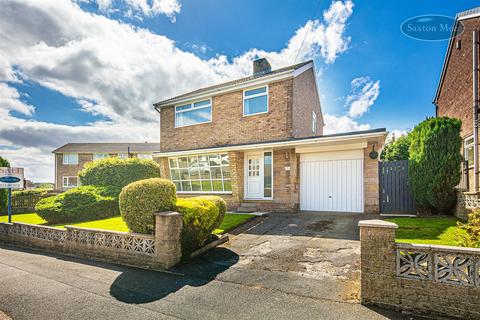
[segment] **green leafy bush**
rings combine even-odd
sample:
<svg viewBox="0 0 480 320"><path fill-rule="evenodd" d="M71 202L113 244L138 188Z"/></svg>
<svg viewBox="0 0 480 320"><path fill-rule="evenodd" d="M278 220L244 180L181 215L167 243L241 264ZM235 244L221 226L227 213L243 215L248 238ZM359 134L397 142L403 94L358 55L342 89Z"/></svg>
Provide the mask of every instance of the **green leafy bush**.
<svg viewBox="0 0 480 320"><path fill-rule="evenodd" d="M477 209L468 215L468 219L467 223L463 223L457 222L457 228L456 239L460 246L469 247L480 248L480 210Z"/></svg>
<svg viewBox="0 0 480 320"><path fill-rule="evenodd" d="M184 258L189 256L194 250L200 247L206 242L213 232L222 222L226 211L226 203L222 198L214 196L209 196L205 197L181 198L177 200L176 210L183 215L183 226L181 242L182 242L182 254Z"/></svg>
<svg viewBox="0 0 480 320"><path fill-rule="evenodd" d="M409 158L409 149L411 140L409 135L405 135L397 138L387 143L384 147L380 156L381 160L391 161L408 160Z"/></svg>
<svg viewBox="0 0 480 320"><path fill-rule="evenodd" d="M133 158L125 159L121 159L114 157L88 162L78 174L82 185L90 185L114 187L120 193L121 189L131 183L140 180L160 177L160 166L153 160Z"/></svg>
<svg viewBox="0 0 480 320"><path fill-rule="evenodd" d="M37 189L32 189L13 191L12 193L12 197L24 197L31 196L43 196L54 190L47 188L35 188Z"/></svg>
<svg viewBox="0 0 480 320"><path fill-rule="evenodd" d="M8 193L7 189L0 189L0 212L5 212L7 211ZM0 167L8 167L10 166L8 161L5 159L1 157L0 158Z"/></svg>
<svg viewBox="0 0 480 320"><path fill-rule="evenodd" d="M112 191L108 188L104 187L88 186L81 186L69 190L58 195L42 199L36 204L35 209L37 214L51 224L62 223L67 223L92 220L101 219L117 215L119 211L117 198L111 195Z"/></svg>
<svg viewBox="0 0 480 320"><path fill-rule="evenodd" d="M134 182L123 188L119 197L119 205L121 214L130 231L138 233L153 233L155 226L155 222L154 213L158 212L174 210L176 201L176 192L175 185L169 180L157 178L152 178Z"/></svg>
<svg viewBox="0 0 480 320"><path fill-rule="evenodd" d="M460 167L462 158L460 153L462 141L460 134L461 126L461 120L444 117L430 118L417 125L411 133L411 143L409 151L409 181L413 196L420 210L443 214L449 213L455 202L455 193L454 188L460 181Z"/></svg>

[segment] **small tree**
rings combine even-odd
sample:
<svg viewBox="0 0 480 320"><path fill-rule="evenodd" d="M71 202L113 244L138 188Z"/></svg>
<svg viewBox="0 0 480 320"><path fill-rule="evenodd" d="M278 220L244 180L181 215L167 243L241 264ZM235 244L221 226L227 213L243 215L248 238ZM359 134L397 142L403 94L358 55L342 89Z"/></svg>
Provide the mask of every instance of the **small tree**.
<svg viewBox="0 0 480 320"><path fill-rule="evenodd" d="M7 204L7 189L0 189L0 212L6 212ZM0 158L0 167L8 167L10 166L9 162L5 159L1 157Z"/></svg>
<svg viewBox="0 0 480 320"><path fill-rule="evenodd" d="M460 134L461 126L461 120L444 117L429 118L416 126L410 135L411 141L409 152L409 180L413 196L420 209L442 214L449 213L449 211L455 203L455 195L454 188L460 181L460 167L462 158L460 153L462 141Z"/></svg>
<svg viewBox="0 0 480 320"><path fill-rule="evenodd" d="M392 140L386 144L380 156L381 160L392 161L405 160L409 160L409 149L411 140L409 135L406 135Z"/></svg>

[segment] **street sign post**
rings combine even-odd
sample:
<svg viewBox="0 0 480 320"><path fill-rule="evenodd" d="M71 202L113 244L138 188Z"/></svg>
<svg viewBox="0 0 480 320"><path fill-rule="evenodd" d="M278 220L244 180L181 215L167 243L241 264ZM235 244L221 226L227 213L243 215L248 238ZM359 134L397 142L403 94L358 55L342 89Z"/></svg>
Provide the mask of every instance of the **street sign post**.
<svg viewBox="0 0 480 320"><path fill-rule="evenodd" d="M23 189L24 185L24 168L8 167L0 167L0 189L8 189L8 223L11 223L12 210L12 206L11 202L12 198L11 193L13 188L19 189Z"/></svg>

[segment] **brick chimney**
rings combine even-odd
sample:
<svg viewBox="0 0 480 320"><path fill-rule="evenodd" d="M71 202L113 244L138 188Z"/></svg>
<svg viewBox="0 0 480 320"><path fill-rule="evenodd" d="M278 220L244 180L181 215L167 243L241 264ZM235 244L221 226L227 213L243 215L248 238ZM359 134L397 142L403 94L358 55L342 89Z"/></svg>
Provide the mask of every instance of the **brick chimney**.
<svg viewBox="0 0 480 320"><path fill-rule="evenodd" d="M254 75L263 74L271 72L271 66L267 59L265 58L261 58L253 61L253 73Z"/></svg>

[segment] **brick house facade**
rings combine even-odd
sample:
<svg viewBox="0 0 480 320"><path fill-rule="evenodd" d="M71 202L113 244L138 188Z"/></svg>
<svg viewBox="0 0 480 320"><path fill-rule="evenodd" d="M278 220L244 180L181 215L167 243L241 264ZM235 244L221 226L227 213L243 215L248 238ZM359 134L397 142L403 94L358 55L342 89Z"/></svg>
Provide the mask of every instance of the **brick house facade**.
<svg viewBox="0 0 480 320"><path fill-rule="evenodd" d="M478 147L474 145L474 100L478 101L478 97L474 98L474 73L478 74L478 70L473 70L474 60L479 66L479 44L473 45L474 31L479 32L480 28L480 8L476 8L457 14L454 29L448 47L434 102L437 116L444 116L461 119L462 123L461 133L464 144L461 152L467 162L463 166L462 181L458 189L458 199L457 214L461 217L465 217L465 213L474 208L480 207L479 185L474 182L478 177L478 168L475 174L474 152L479 154ZM474 57L474 46L476 46L477 53ZM477 90L480 90L480 86L477 81ZM463 32L458 31L463 27Z"/></svg>
<svg viewBox="0 0 480 320"><path fill-rule="evenodd" d="M355 167L359 176L354 182L358 187L355 191L362 195L355 200L357 205L352 212L378 212L378 168L377 159L370 159L368 155L372 148L381 149L386 135L385 129L354 133L323 135L323 119L313 63L308 62L272 71L266 61L267 70L261 70L249 77L201 89L156 103L155 107L160 115L160 152L154 154L154 158L161 166L162 176L175 182L179 196L189 196L207 194L217 194L225 199L230 209L295 212L301 209L308 210L303 204L310 202L315 195L305 198L306 190L317 189L317 185L308 186L301 180L301 171L315 170L326 165L334 153L335 170L344 171ZM342 201L349 201L344 193L338 196L337 206L333 205L331 210L340 211ZM318 154L318 158L307 162L302 154ZM348 175L341 183L331 182L339 190L348 182ZM323 203L313 201L313 208L324 211ZM324 194L325 199L335 202L335 197ZM323 158L322 151L329 155L328 161ZM321 173L311 171L321 180ZM330 188L326 184L317 191ZM302 163L311 163L302 169ZM349 203L344 208L354 208ZM359 151L353 155L349 150ZM260 60L265 66L265 59Z"/></svg>

